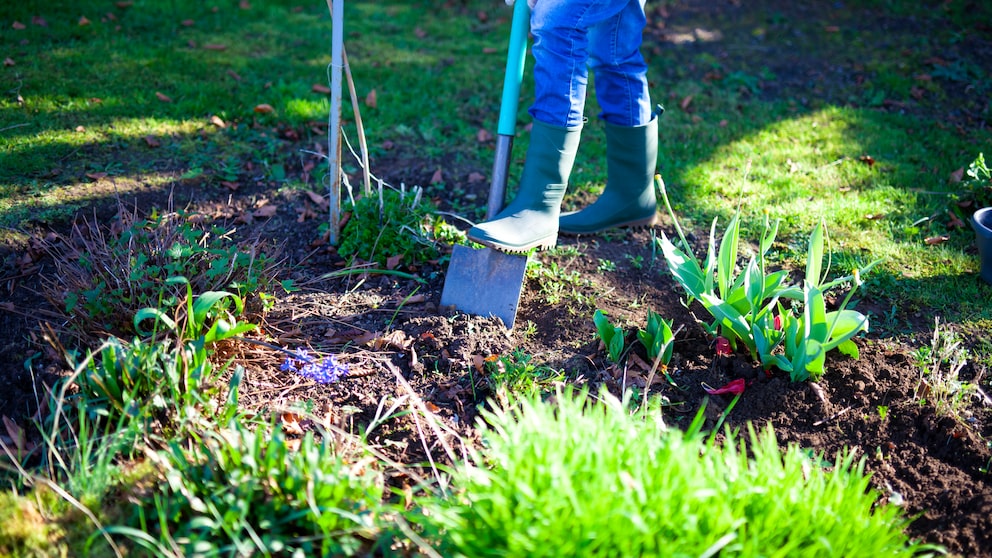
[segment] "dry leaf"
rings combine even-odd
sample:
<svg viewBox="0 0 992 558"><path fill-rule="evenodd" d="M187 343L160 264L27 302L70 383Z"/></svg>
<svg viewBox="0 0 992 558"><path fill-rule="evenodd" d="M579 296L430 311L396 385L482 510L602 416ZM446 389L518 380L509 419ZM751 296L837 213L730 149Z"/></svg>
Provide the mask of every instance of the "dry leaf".
<svg viewBox="0 0 992 558"><path fill-rule="evenodd" d="M424 403L427 410L432 413L437 413L442 409L435 404L429 401L425 401Z"/></svg>
<svg viewBox="0 0 992 558"><path fill-rule="evenodd" d="M290 412L284 412L281 416L281 425L284 433L291 435L303 435L303 430L299 422L299 416Z"/></svg>
<svg viewBox="0 0 992 558"><path fill-rule="evenodd" d="M955 214L949 210L947 212L949 216L949 220L947 226L950 228L961 228L965 227L965 223Z"/></svg>
<svg viewBox="0 0 992 558"><path fill-rule="evenodd" d="M81 26L86 26L91 24L91 21L87 18L85 16L81 16L79 20L78 21L78 25Z"/></svg>
<svg viewBox="0 0 992 558"><path fill-rule="evenodd" d="M859 161L863 162L869 166L873 166L875 164L875 160L869 155L861 155L863 156L859 157Z"/></svg>
<svg viewBox="0 0 992 558"><path fill-rule="evenodd" d="M250 10L252 7L250 3L246 0L241 0L239 3L239 8L243 10Z"/></svg>
<svg viewBox="0 0 992 558"><path fill-rule="evenodd" d="M271 204L260 207L251 213L255 217L264 218L268 218L274 216L278 210L278 206Z"/></svg>
<svg viewBox="0 0 992 558"><path fill-rule="evenodd" d="M184 26L189 27L195 25L195 21L191 19L186 19L182 21L181 20L181 25Z"/></svg>
<svg viewBox="0 0 992 558"><path fill-rule="evenodd" d="M16 30L21 30L26 29L26 25L18 21L14 21L12 24L12 28Z"/></svg>
<svg viewBox="0 0 992 558"><path fill-rule="evenodd" d="M81 133L86 131L85 127L81 125L78 125L74 130L77 132Z"/></svg>
<svg viewBox="0 0 992 558"><path fill-rule="evenodd" d="M232 191L237 191L240 187L240 183L235 181L221 181L221 185L227 188Z"/></svg>
<svg viewBox="0 0 992 558"><path fill-rule="evenodd" d="M166 95L160 92L155 92L155 95L159 101L169 103L173 102L172 101L172 99Z"/></svg>
<svg viewBox="0 0 992 558"><path fill-rule="evenodd" d="M133 5L133 1L127 0L129 1L119 1L114 4L119 8L124 9L125 9Z"/></svg>
<svg viewBox="0 0 992 558"><path fill-rule="evenodd" d="M964 172L964 168L962 167L950 173L949 179L951 183L959 183L963 180Z"/></svg>
<svg viewBox="0 0 992 558"><path fill-rule="evenodd" d="M482 51L485 54L494 54L500 52L498 49L491 47L484 47Z"/></svg>
<svg viewBox="0 0 992 558"><path fill-rule="evenodd" d="M255 106L253 111L260 114L266 114L274 112L274 108L271 105L263 103Z"/></svg>
<svg viewBox="0 0 992 558"><path fill-rule="evenodd" d="M317 205L322 208L328 204L327 200L321 195L307 189L306 193L310 200Z"/></svg>
<svg viewBox="0 0 992 558"><path fill-rule="evenodd" d="M468 182L471 183L479 182L485 180L486 176L478 172L471 172L468 177Z"/></svg>
<svg viewBox="0 0 992 558"><path fill-rule="evenodd" d="M216 44L210 43L212 44L205 44L201 47L206 50L217 51L223 51L227 49L227 46L222 44Z"/></svg>
<svg viewBox="0 0 992 558"><path fill-rule="evenodd" d="M680 107L683 111L687 111L693 99L693 95L688 95L682 99L680 103Z"/></svg>
<svg viewBox="0 0 992 558"><path fill-rule="evenodd" d="M236 72L232 70L228 70L227 69L226 74L236 81L242 81L242 77Z"/></svg>
<svg viewBox="0 0 992 558"><path fill-rule="evenodd" d="M10 438L16 446L20 455L23 455L25 449L24 445L25 441L24 436L24 431L11 419L5 415L2 416L2 421Z"/></svg>
<svg viewBox="0 0 992 558"><path fill-rule="evenodd" d="M401 264L403 256L401 255L395 255L387 258L386 262L386 266L388 270L392 270L397 268Z"/></svg>
<svg viewBox="0 0 992 558"><path fill-rule="evenodd" d="M209 123L219 128L226 128L226 123L219 117L215 115L210 117Z"/></svg>
<svg viewBox="0 0 992 558"><path fill-rule="evenodd" d="M824 30L828 33L836 33L840 31L840 27L835 25L829 25L824 28Z"/></svg>
<svg viewBox="0 0 992 558"><path fill-rule="evenodd" d="M489 142L493 140L493 134L486 129L481 128L477 131L476 138L479 143L484 143Z"/></svg>
<svg viewBox="0 0 992 558"><path fill-rule="evenodd" d="M484 373L485 360L483 356L477 354L472 356L472 363L474 368L480 373Z"/></svg>
<svg viewBox="0 0 992 558"><path fill-rule="evenodd" d="M938 245L948 241L950 237L946 235L937 236L931 237L926 238L924 242L928 245Z"/></svg>
<svg viewBox="0 0 992 558"><path fill-rule="evenodd" d="M161 145L158 139L151 135L146 135L143 139L149 147L156 148L161 146Z"/></svg>
<svg viewBox="0 0 992 558"><path fill-rule="evenodd" d="M870 220L880 220L884 218L886 214L882 213L876 213L874 214L869 214L865 216L865 219Z"/></svg>
<svg viewBox="0 0 992 558"><path fill-rule="evenodd" d="M331 93L331 89L327 86L322 84L314 84L311 89L313 92L321 94L328 95Z"/></svg>
<svg viewBox="0 0 992 558"><path fill-rule="evenodd" d="M47 21L42 17L40 16L33 16L31 20L33 24L43 27L47 27L48 25Z"/></svg>
<svg viewBox="0 0 992 558"><path fill-rule="evenodd" d="M439 167L432 176L430 180L430 184L438 184L443 181L442 172Z"/></svg>
<svg viewBox="0 0 992 558"><path fill-rule="evenodd" d="M415 36L422 39L426 37L427 35L426 31L419 27L416 27L414 31Z"/></svg>
<svg viewBox="0 0 992 558"><path fill-rule="evenodd" d="M16 64L14 60L12 58L8 57L4 59L3 64L5 66L13 66Z"/></svg>
<svg viewBox="0 0 992 558"><path fill-rule="evenodd" d="M365 103L367 107L373 108L377 108L377 93L375 89L372 89L367 95L365 99Z"/></svg>

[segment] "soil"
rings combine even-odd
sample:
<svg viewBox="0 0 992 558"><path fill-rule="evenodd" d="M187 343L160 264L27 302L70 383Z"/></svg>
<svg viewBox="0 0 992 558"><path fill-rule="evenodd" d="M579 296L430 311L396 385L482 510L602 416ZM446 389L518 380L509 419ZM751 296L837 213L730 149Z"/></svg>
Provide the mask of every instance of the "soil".
<svg viewBox="0 0 992 558"><path fill-rule="evenodd" d="M250 212L263 197L280 206L275 215L238 223L239 235L279 240L285 262L284 278L293 278L301 291L280 294L274 308L264 318L264 340L291 349L304 347L335 354L351 371L341 382L322 386L278 368L284 354L255 347L236 354L246 373L240 399L247 408L274 409L303 404L349 428L363 432L398 397L416 397L450 429L471 441L478 410L495 388L483 360L520 349L540 364L563 372L563 383L606 387L615 393L646 388L665 399L671 424L686 425L702 407L712 428L731 402L731 396L707 396L704 385L717 387L742 377L748 388L725 419L730 429L770 423L783 444L797 444L829 459L844 448L862 456L882 505L902 505L911 518L908 534L965 556L992 557L992 409L976 397L957 417L941 416L915 397L921 375L912 353L928 343L933 323L925 310L899 318L913 327L900 336L871 333L857 340L861 358L830 354L825 375L818 383L793 383L782 373L767 375L745 355L716 356L713 341L695 319L706 314L700 307L684 307L680 290L652 253L648 230L561 239L558 246L577 249L555 257L560 268L581 277L560 300L551 300L538 279L528 279L523 286L516 327L509 333L496 318L468 316L438 308L447 258L408 271L426 283L391 275L352 275L329 279L322 276L345 265L319 233L320 218L300 218L312 202L303 193L248 180L235 192L213 184L191 185L178 180L170 192L150 192L126 203L145 209L164 206L166 193L190 202L189 208L227 223ZM59 331L59 312L41 295L44 277L56 268L37 247L48 231L39 226L30 245L6 246L0 307L0 414L25 427L36 417L47 386L66 372L58 356L46 342L44 323ZM624 326L632 344L634 328L645 323L647 309L658 311L679 329L668 379L647 384L646 371L631 357L625 370L609 366L590 319L596 307ZM368 438L397 460L410 465L447 459L438 436L423 429L407 415L374 425ZM796 88L825 72L850 77L858 71L850 61L827 64L802 57L801 49L771 42L763 44L765 59L782 63L773 70L779 79L759 93L770 97L795 94ZM651 10L654 18L664 11L666 25L654 25L647 36L647 47L684 29L700 29L719 18L761 17L765 4L747 7L734 3L712 7L693 2L664 4ZM396 146L389 157L373 162L377 175L393 184L427 184L436 162L416 160L415 147ZM453 177L488 172L489 161L446 161ZM805 18L810 7L784 2L775 8L787 18ZM988 370L972 362L962 370L962 379L978 381ZM867 21L859 11L836 9L841 24ZM875 13L874 26L919 25ZM466 180L461 189L484 200L484 186ZM674 55L690 57L693 49L722 48L693 42ZM830 102L829 79L816 98ZM440 193L434 201L443 210L453 205ZM750 39L729 37L723 44L749 44ZM974 112L947 114L950 121L972 116ZM299 146L287 138L284 150L296 153ZM52 231L66 235L68 225L51 225ZM656 230L672 234L671 224L663 221ZM988 35L973 45L988 50ZM604 270L602 262L614 262L614 270ZM102 214L113 215L115 207L103 208ZM721 52L731 62L733 49Z"/></svg>

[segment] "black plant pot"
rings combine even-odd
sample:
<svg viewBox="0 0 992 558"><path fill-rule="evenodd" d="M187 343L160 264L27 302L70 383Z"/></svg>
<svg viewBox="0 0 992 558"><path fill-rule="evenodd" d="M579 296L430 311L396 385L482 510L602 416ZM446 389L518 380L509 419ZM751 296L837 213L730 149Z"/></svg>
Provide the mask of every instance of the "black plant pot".
<svg viewBox="0 0 992 558"><path fill-rule="evenodd" d="M992 207L985 207L975 212L972 217L972 225L976 234L976 242L978 249L981 267L980 268L980 275L988 283L992 284Z"/></svg>

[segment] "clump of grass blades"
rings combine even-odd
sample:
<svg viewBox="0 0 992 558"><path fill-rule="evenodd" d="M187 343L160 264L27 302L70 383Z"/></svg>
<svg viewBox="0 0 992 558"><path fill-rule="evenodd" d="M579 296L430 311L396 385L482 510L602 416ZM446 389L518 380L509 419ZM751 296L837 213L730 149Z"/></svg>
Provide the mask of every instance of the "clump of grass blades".
<svg viewBox="0 0 992 558"><path fill-rule="evenodd" d="M880 506L860 463L849 453L840 454L831 473L795 446L782 451L770 429L757 434L752 428L746 440L729 438L722 447L699 433L701 418L686 432L665 429L657 406L629 414L627 404L604 393L595 402L586 393L558 392L555 407L530 397L486 413L485 450L474 456L474 462L457 465L454 476L455 495L431 510L429 522L443 554L453 556L842 556L914 556L921 549L901 533L907 522L896 507Z"/></svg>
<svg viewBox="0 0 992 558"><path fill-rule="evenodd" d="M57 310L64 312L70 327L75 334L88 341L106 334L122 337L135 333L131 319L141 308L184 309L187 290L183 285L170 279L184 276L195 293L229 288L246 301L246 309L260 313L272 300L267 292L273 285L281 267L274 255L267 255L261 241L235 242L228 231L216 226L208 228L198 224L194 216L170 211L154 211L144 217L121 206L116 219L107 227L97 219L76 221L67 238L57 236L46 246L57 268L57 273L46 275L42 293Z"/></svg>
<svg viewBox="0 0 992 558"><path fill-rule="evenodd" d="M289 440L280 428L256 424L254 429L233 420L226 429L203 432L203 443L189 447L179 442L172 443L168 451L157 454L166 481L155 488L153 512L137 505L132 525L111 527L107 530L124 537L160 556L237 555L323 556L364 554L372 549L382 530L384 479L371 456L356 449L336 447L327 436L318 439L310 432L301 439Z"/></svg>

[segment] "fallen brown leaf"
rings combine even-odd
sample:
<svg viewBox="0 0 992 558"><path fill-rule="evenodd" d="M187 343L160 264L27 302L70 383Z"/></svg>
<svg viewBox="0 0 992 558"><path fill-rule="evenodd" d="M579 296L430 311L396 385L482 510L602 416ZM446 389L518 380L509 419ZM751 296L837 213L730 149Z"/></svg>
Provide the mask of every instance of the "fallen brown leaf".
<svg viewBox="0 0 992 558"><path fill-rule="evenodd" d="M186 19L181 21L181 25L187 27L189 27L195 25L195 21L192 19Z"/></svg>
<svg viewBox="0 0 992 558"><path fill-rule="evenodd" d="M863 162L869 166L874 166L875 162L874 158L867 154L860 157L859 156L859 161Z"/></svg>
<svg viewBox="0 0 992 558"><path fill-rule="evenodd" d="M241 0L239 3L239 8L243 10L251 10L252 8L251 3L246 0Z"/></svg>
<svg viewBox="0 0 992 558"><path fill-rule="evenodd" d="M227 188L232 191L237 191L240 187L240 183L235 181L221 181L221 185Z"/></svg>
<svg viewBox="0 0 992 558"><path fill-rule="evenodd" d="M925 243L928 245L938 245L947 241L951 238L946 235L937 236L931 237L925 239Z"/></svg>
<svg viewBox="0 0 992 558"><path fill-rule="evenodd" d="M91 24L91 21L87 18L85 16L81 16L78 21L78 25L81 26L86 26Z"/></svg>
<svg viewBox="0 0 992 558"><path fill-rule="evenodd" d="M307 189L306 193L309 199L320 207L322 208L328 205L327 200L321 195Z"/></svg>
<svg viewBox="0 0 992 558"><path fill-rule="evenodd" d="M21 30L26 29L26 25L23 23L18 21L14 21L12 24L12 28L16 30Z"/></svg>
<svg viewBox="0 0 992 558"><path fill-rule="evenodd" d="M232 70L228 70L227 69L226 74L236 81L240 82L243 78L236 72Z"/></svg>
<svg viewBox="0 0 992 558"><path fill-rule="evenodd" d="M952 183L959 183L963 180L964 172L965 172L963 167L962 167L952 172L949 176L949 181Z"/></svg>
<svg viewBox="0 0 992 558"><path fill-rule="evenodd" d="M375 89L372 89L367 95L365 99L365 103L367 107L373 108L377 108L377 93Z"/></svg>
<svg viewBox="0 0 992 558"><path fill-rule="evenodd" d="M155 95L158 100L162 102L171 103L172 99L168 96L160 92L155 92Z"/></svg>
<svg viewBox="0 0 992 558"><path fill-rule="evenodd" d="M32 16L31 20L33 24L39 26L43 27L47 27L48 25L47 21L43 17L39 16Z"/></svg>
<svg viewBox="0 0 992 558"><path fill-rule="evenodd" d="M210 117L209 122L213 125L219 128L226 128L226 122L218 116L214 115Z"/></svg>
<svg viewBox="0 0 992 558"><path fill-rule="evenodd" d="M494 54L500 52L498 49L491 47L484 47L482 51L485 54Z"/></svg>
<svg viewBox="0 0 992 558"><path fill-rule="evenodd" d="M955 214L949 210L947 211L949 218L947 226L950 228L961 228L965 227L965 223Z"/></svg>
<svg viewBox="0 0 992 558"><path fill-rule="evenodd" d="M386 262L386 266L388 270L393 270L397 268L401 264L403 257L402 255L394 255L387 258Z"/></svg>
<svg viewBox="0 0 992 558"><path fill-rule="evenodd" d="M484 128L481 128L477 131L476 138L479 143L486 143L492 141L494 137L492 133L488 130Z"/></svg>
<svg viewBox="0 0 992 558"><path fill-rule="evenodd" d="M474 183L486 180L486 176L478 172L471 172L468 177L468 183Z"/></svg>
<svg viewBox="0 0 992 558"><path fill-rule="evenodd" d="M149 147L156 148L161 146L160 140L151 135L146 135L143 139Z"/></svg>
<svg viewBox="0 0 992 558"><path fill-rule="evenodd" d="M255 106L253 110L257 113L262 114L266 114L274 112L274 108L271 105L263 103Z"/></svg>
<svg viewBox="0 0 992 558"><path fill-rule="evenodd" d="M829 25L824 28L824 31L828 33L836 33L840 31L840 27L835 25Z"/></svg>
<svg viewBox="0 0 992 558"><path fill-rule="evenodd" d="M16 63L12 58L8 57L6 57L3 62L4 67L5 66L14 66Z"/></svg>
<svg viewBox="0 0 992 558"><path fill-rule="evenodd" d="M430 184L438 184L443 181L442 172L439 167L432 176L430 180Z"/></svg>
<svg viewBox="0 0 992 558"><path fill-rule="evenodd" d="M227 46L223 44L219 44L209 43L210 44L205 44L201 47L206 50L217 51L223 51L227 49Z"/></svg>
<svg viewBox="0 0 992 558"><path fill-rule="evenodd" d="M886 214L882 213L877 213L873 214L867 214L864 219L871 220L880 220L884 218Z"/></svg>
<svg viewBox="0 0 992 558"><path fill-rule="evenodd" d="M273 204L269 204L261 207L252 212L252 216L260 218L268 218L274 216L278 210L278 206Z"/></svg>
<svg viewBox="0 0 992 558"><path fill-rule="evenodd" d="M415 36L422 39L426 37L427 35L426 31L419 27L416 27L414 31Z"/></svg>
<svg viewBox="0 0 992 558"><path fill-rule="evenodd" d="M314 84L311 89L313 92L321 94L328 95L331 93L331 89L327 86L322 84Z"/></svg>
<svg viewBox="0 0 992 558"><path fill-rule="evenodd" d="M684 111L687 111L693 100L693 95L688 95L680 101L679 107Z"/></svg>

